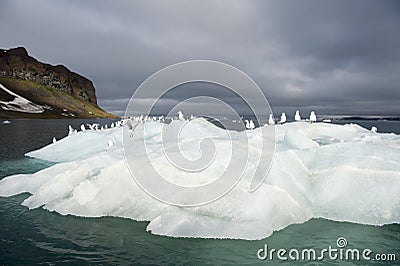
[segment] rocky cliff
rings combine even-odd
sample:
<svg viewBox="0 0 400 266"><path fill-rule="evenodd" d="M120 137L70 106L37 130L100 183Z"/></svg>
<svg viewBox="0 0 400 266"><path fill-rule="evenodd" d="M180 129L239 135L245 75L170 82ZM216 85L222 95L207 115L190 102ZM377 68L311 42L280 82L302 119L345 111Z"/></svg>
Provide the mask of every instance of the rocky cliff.
<svg viewBox="0 0 400 266"><path fill-rule="evenodd" d="M28 55L26 48L21 47L6 50L0 49L0 76L7 77L36 82L42 85L58 89L73 96L79 97L86 101L93 103L97 105L97 101L95 93L95 89L92 82L86 78L69 70L64 66L60 65L54 66L37 61L36 59Z"/></svg>
<svg viewBox="0 0 400 266"><path fill-rule="evenodd" d="M78 118L99 117L116 117L107 113L97 106L97 101L94 87L92 81L78 74L71 71L62 65L55 66L40 62L29 55L25 48L19 47L6 50L0 48L0 85L5 87L0 87L0 117L32 117L43 118L74 117Z"/></svg>

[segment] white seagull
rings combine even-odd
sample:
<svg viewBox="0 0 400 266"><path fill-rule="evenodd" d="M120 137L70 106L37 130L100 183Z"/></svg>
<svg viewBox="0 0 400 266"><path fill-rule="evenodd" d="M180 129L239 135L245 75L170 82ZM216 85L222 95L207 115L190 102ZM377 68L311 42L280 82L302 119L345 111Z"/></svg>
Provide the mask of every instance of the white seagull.
<svg viewBox="0 0 400 266"><path fill-rule="evenodd" d="M317 119L316 115L314 111L311 111L310 118L309 119L311 123L318 121L317 120Z"/></svg>
<svg viewBox="0 0 400 266"><path fill-rule="evenodd" d="M286 114L283 112L282 111L281 117L279 123L280 124L282 124L286 122L287 121Z"/></svg>
<svg viewBox="0 0 400 266"><path fill-rule="evenodd" d="M68 136L70 136L75 133L75 132L71 125L69 125L69 131Z"/></svg>
<svg viewBox="0 0 400 266"><path fill-rule="evenodd" d="M247 129L251 130L255 128L254 122L251 120L245 120L245 125L246 129Z"/></svg>
<svg viewBox="0 0 400 266"><path fill-rule="evenodd" d="M87 126L88 126L90 130L94 130L95 128L95 124L87 124Z"/></svg>
<svg viewBox="0 0 400 266"><path fill-rule="evenodd" d="M295 114L295 121L298 121L296 122L301 121L301 118L299 110L297 110Z"/></svg>
<svg viewBox="0 0 400 266"><path fill-rule="evenodd" d="M274 125L275 123L275 121L272 114L270 114L268 124L270 125Z"/></svg>
<svg viewBox="0 0 400 266"><path fill-rule="evenodd" d="M178 111L177 116L179 120L184 120L184 116L182 112L180 111Z"/></svg>
<svg viewBox="0 0 400 266"><path fill-rule="evenodd" d="M110 137L108 140L108 146L110 147L114 146L114 143L112 139Z"/></svg>
<svg viewBox="0 0 400 266"><path fill-rule="evenodd" d="M249 129L250 127L249 122L250 121L246 119L245 121L245 125L246 129Z"/></svg>
<svg viewBox="0 0 400 266"><path fill-rule="evenodd" d="M249 125L251 130L255 128L255 125L253 121L251 119Z"/></svg>

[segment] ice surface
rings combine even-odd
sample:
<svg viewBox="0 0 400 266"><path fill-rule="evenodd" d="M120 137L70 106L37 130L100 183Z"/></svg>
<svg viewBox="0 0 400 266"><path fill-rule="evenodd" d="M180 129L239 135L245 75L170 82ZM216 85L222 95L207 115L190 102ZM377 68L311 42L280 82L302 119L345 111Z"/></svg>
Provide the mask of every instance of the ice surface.
<svg viewBox="0 0 400 266"><path fill-rule="evenodd" d="M179 144L184 157L195 158L199 156L198 141L205 136L212 137L217 147L216 166L208 172L199 173L197 180L189 180L174 171L168 161L163 159L161 145L162 124L155 121L137 124L132 134L132 142L144 140L150 144L148 152L158 168L163 171L175 182L185 184L202 184L209 181L212 172L222 171L227 159L230 141L241 141L250 140L250 160L243 177L235 188L219 200L203 206L188 208L176 207L159 202L141 190L130 175L125 162L122 146L122 133L129 128L117 126L106 130L89 130L78 132L36 151L30 152L29 156L58 163L34 174L14 175L0 181L0 196L9 196L25 192L32 194L22 204L30 208L41 207L64 215L68 214L88 217L111 216L124 217L140 221L150 221L146 229L155 234L186 237L261 239L293 223L301 223L315 217L366 224L380 225L400 222L400 135L375 133L356 125L338 125L323 123L294 122L276 126L276 151L272 167L265 182L253 194L248 191L250 181L248 177L255 165L260 131L267 130L267 126L244 132L226 132L203 119L194 119L180 133ZM166 127L173 131L183 121L174 121ZM144 154L136 154L138 161ZM148 165L143 165L144 173Z"/></svg>

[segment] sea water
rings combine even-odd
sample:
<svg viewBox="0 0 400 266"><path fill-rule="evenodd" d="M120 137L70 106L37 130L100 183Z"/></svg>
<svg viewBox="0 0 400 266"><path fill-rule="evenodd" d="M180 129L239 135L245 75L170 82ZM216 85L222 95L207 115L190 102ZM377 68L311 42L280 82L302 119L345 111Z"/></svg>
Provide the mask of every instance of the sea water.
<svg viewBox="0 0 400 266"><path fill-rule="evenodd" d="M158 236L146 232L147 222L137 222L127 219L106 217L100 218L86 218L71 216L65 216L39 208L30 211L19 204L30 195L28 193L8 198L0 198L0 264L29 264L42 262L55 263L113 263L124 264L128 263L155 264L247 264L262 263L274 264L279 261L260 261L257 257L257 251L268 243L268 247L277 249L306 248L321 249L336 245L336 240L340 237L346 237L349 247L362 249L367 248L377 253L392 253L397 254L397 264L400 260L400 225L372 226L330 221L322 219L314 219L302 224L291 225L267 238L255 241L178 238ZM17 173L32 173L49 166L49 162L24 157L25 153L51 143L52 137L61 138L67 134L69 124L76 128L81 124L94 121L70 120L11 120L10 124L0 124L0 151L0 178ZM400 133L400 122L385 122L379 121L378 130L382 132L391 132ZM330 261L324 263L341 265L346 264L354 264L366 265L365 261L356 262ZM309 261L286 262L286 263L304 265ZM108 120L94 120L98 123L112 123ZM385 264L395 265L396 263L392 261Z"/></svg>

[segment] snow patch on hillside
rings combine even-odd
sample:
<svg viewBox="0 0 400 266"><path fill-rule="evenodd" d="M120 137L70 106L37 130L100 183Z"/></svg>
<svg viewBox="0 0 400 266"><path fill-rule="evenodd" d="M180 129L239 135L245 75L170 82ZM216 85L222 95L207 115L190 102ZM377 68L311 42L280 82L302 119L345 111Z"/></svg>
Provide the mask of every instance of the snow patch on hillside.
<svg viewBox="0 0 400 266"><path fill-rule="evenodd" d="M7 111L14 111L28 113L43 113L45 109L41 106L32 102L21 96L9 90L4 86L0 83L0 89L4 90L4 91L13 96L15 98L11 101L5 102L7 101L0 101L0 108Z"/></svg>

